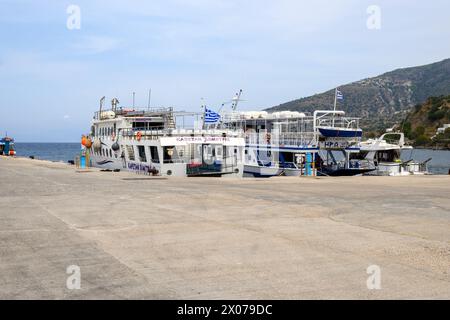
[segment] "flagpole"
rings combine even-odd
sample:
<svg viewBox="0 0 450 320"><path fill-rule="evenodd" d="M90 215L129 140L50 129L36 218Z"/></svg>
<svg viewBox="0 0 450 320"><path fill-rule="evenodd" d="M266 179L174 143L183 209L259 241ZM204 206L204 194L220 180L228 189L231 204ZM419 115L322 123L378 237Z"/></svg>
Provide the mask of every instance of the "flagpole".
<svg viewBox="0 0 450 320"><path fill-rule="evenodd" d="M203 112L202 119L202 127L200 128L205 129L205 119L206 107L204 103L204 99L202 96L201 101L201 108Z"/></svg>
<svg viewBox="0 0 450 320"><path fill-rule="evenodd" d="M335 88L334 106L333 112L332 123L332 127L334 127L335 123L335 115L337 104L337 92L338 88Z"/></svg>

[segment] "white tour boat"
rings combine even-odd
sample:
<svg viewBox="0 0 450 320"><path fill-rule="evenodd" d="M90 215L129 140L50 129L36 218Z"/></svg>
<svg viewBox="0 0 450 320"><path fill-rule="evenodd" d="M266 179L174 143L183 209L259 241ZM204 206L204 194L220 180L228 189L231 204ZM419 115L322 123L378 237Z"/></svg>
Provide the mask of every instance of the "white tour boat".
<svg viewBox="0 0 450 320"><path fill-rule="evenodd" d="M117 99L112 100L112 108L108 110L102 110L104 98L101 99L99 111L95 113L89 136L84 139L84 144L87 148L89 155L88 162L91 166L112 170L126 170L162 176L243 176L243 165L242 160L246 141L236 131L215 129L205 129L202 119L203 113L174 112L172 108L151 109L139 110L135 108L119 108Z"/></svg>
<svg viewBox="0 0 450 320"><path fill-rule="evenodd" d="M262 111L240 112L235 111L222 114L220 127L241 133L245 138L244 172L246 176L260 177L283 176L315 176L315 157L318 151L318 141L313 129L313 118L302 113L289 111L269 113Z"/></svg>

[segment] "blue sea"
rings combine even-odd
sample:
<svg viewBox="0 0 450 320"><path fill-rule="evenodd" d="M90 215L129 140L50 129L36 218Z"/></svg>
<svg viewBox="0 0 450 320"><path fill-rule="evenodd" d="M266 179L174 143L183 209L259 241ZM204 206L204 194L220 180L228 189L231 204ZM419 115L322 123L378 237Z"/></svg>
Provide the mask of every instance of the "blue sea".
<svg viewBox="0 0 450 320"><path fill-rule="evenodd" d="M35 159L48 160L58 162L66 162L66 163L70 160L74 160L76 156L80 154L81 147L81 143L24 143L16 142L15 145L16 155L22 157L27 157L34 156Z"/></svg>
<svg viewBox="0 0 450 320"><path fill-rule="evenodd" d="M408 151L408 150L402 152L402 160L407 161L413 159L417 161L425 161L432 157L432 160L428 164L428 168L431 173L436 174L445 174L445 175L449 174L450 166L450 151L442 150L417 149L416 149Z"/></svg>
<svg viewBox="0 0 450 320"><path fill-rule="evenodd" d="M15 143L17 156L28 157L33 156L38 159L62 162L66 162L70 160L74 160L75 156L79 154L80 150L80 143ZM432 157L432 160L429 164L429 169L431 173L438 174L448 174L450 169L450 151L445 151L422 149L416 149L403 152L402 157L404 161L412 159L419 161L424 161Z"/></svg>

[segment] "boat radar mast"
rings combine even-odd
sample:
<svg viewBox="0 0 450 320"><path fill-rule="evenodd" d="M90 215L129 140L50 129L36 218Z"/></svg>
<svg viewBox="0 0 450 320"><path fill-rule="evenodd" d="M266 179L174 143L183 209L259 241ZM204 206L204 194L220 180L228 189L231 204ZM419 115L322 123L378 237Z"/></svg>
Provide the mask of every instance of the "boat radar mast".
<svg viewBox="0 0 450 320"><path fill-rule="evenodd" d="M219 113L224 108L226 104L230 104L231 102L231 107L232 111L236 111L238 104L241 101L247 101L242 99L241 100L241 96L243 91L241 88L240 91L237 93L235 95L231 100L223 103L222 104L219 110Z"/></svg>
<svg viewBox="0 0 450 320"><path fill-rule="evenodd" d="M238 104L240 101L244 101L240 99L242 98L241 97L243 90L241 89L232 99L232 105L231 107L233 111L236 111Z"/></svg>

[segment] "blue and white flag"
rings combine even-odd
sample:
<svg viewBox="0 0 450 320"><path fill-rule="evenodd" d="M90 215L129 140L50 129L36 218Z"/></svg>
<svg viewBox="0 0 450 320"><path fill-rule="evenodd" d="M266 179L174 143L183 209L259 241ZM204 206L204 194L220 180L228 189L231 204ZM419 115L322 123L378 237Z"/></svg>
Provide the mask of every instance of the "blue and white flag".
<svg viewBox="0 0 450 320"><path fill-rule="evenodd" d="M336 90L336 99L339 100L344 100L344 96L342 92L340 90Z"/></svg>
<svg viewBox="0 0 450 320"><path fill-rule="evenodd" d="M204 122L207 123L217 123L220 119L220 115L217 113L213 111L206 108L205 107Z"/></svg>

